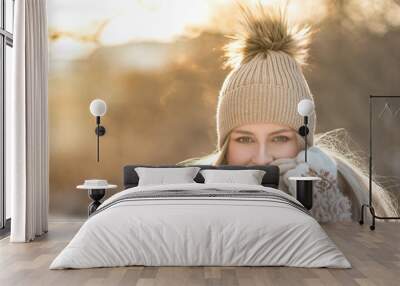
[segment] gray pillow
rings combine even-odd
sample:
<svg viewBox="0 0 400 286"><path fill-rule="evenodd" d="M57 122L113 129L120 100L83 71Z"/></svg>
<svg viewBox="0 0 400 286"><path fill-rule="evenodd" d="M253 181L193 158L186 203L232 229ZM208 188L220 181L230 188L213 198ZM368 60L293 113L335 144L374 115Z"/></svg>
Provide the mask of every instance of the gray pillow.
<svg viewBox="0 0 400 286"><path fill-rule="evenodd" d="M202 170L200 172L204 178L206 184L209 183L227 183L246 184L261 185L264 176L266 172L262 170L232 170L210 169Z"/></svg>
<svg viewBox="0 0 400 286"><path fill-rule="evenodd" d="M194 179L201 168L197 167L161 168L136 167L135 170L138 175L139 179L138 186L153 185L173 184L196 183Z"/></svg>

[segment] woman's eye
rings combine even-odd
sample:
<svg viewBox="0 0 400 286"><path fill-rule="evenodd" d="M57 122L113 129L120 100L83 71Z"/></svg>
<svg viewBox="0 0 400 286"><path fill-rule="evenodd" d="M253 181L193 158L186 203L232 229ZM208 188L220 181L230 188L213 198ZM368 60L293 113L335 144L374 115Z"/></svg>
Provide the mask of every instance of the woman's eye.
<svg viewBox="0 0 400 286"><path fill-rule="evenodd" d="M236 139L237 142L242 143L251 143L253 142L252 138L248 137L240 137Z"/></svg>
<svg viewBox="0 0 400 286"><path fill-rule="evenodd" d="M289 141L289 138L286 136L276 136L278 137L274 137L272 141L275 142L285 142Z"/></svg>

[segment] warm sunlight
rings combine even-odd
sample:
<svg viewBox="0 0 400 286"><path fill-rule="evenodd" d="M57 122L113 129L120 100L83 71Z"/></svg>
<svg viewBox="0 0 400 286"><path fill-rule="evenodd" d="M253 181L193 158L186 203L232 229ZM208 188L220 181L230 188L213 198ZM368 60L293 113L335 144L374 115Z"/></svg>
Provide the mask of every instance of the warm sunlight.
<svg viewBox="0 0 400 286"><path fill-rule="evenodd" d="M135 1L121 0L105 1L88 0L84 1L74 0L69 1L55 0L49 3L49 8L56 12L49 17L49 25L50 37L53 43L51 47L52 55L56 55L57 59L62 59L68 50L68 60L72 57L79 58L87 56L89 51L93 51L95 46L109 46L125 44L132 41L151 41L166 42L173 41L175 37L182 35L190 35L190 28L207 29L222 31L231 31L233 27L232 23L236 17L235 10L238 2L225 0L195 0L189 1L177 0L163 1L165 0ZM312 1L296 1L289 1L288 10L291 20L300 21L312 20L314 22L318 21L325 16L326 12L325 4L326 0ZM264 0L261 4L272 5L284 2L276 0ZM247 0L241 2L254 4L259 1ZM83 51L78 51L81 44ZM88 42L93 42L89 46Z"/></svg>
<svg viewBox="0 0 400 286"><path fill-rule="evenodd" d="M400 87L400 0L31 0L0 0L0 190L0 285L52 286L57 285L157 286L372 285L399 286L400 258Z"/></svg>

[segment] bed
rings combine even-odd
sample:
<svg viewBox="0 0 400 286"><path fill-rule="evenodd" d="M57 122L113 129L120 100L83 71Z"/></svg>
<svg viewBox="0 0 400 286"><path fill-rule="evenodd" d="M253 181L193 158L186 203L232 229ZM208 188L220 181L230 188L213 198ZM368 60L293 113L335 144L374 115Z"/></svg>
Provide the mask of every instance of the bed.
<svg viewBox="0 0 400 286"><path fill-rule="evenodd" d="M279 190L279 168L275 166L255 166L251 167L231 166L198 166L201 170L210 169L258 169L266 171L260 185L225 183L204 183L204 178L200 173L196 175L193 183L138 186L139 177L135 170L139 165L124 166L124 190L108 198L83 225L71 241L52 262L49 269L112 267L138 265L151 266L273 266L351 268L350 263L313 217L309 213L296 199ZM167 168L178 166L155 166Z"/></svg>

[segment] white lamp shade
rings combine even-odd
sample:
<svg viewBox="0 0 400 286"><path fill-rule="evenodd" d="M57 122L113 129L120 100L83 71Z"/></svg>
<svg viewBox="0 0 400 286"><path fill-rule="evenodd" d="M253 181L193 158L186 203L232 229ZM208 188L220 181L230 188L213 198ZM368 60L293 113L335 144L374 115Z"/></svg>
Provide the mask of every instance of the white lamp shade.
<svg viewBox="0 0 400 286"><path fill-rule="evenodd" d="M93 116L104 116L107 110L107 106L105 102L106 101L104 101L100 99L96 99L92 101L90 105L90 112L91 112Z"/></svg>
<svg viewBox="0 0 400 286"><path fill-rule="evenodd" d="M308 116L312 114L314 110L314 104L312 100L306 99L302 99L298 104L298 113L302 116Z"/></svg>

